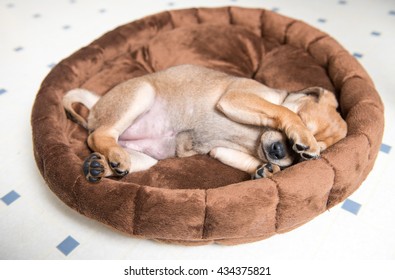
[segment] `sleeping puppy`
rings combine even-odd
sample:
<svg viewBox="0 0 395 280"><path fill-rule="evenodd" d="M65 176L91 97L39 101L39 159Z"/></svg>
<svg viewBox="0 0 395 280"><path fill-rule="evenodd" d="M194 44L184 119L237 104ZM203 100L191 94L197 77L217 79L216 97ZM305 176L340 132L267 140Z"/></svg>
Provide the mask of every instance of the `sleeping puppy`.
<svg viewBox="0 0 395 280"><path fill-rule="evenodd" d="M129 80L118 85L102 97L83 89L73 89L64 96L63 103L65 109L74 120L90 131L87 142L93 153L84 161L83 170L87 180L91 182L98 182L102 177L115 176L123 176L131 172L146 170L155 165L158 160L177 156L184 157L200 154L207 154L225 164L249 173L255 178L268 177L300 160L309 160L318 158L321 151L345 137L347 129L346 124L337 111L337 101L332 93L319 87L310 88L294 93L270 88L254 80L231 76L224 73L193 65L180 65L165 70ZM90 111L87 121L73 109L73 103L83 103Z"/></svg>

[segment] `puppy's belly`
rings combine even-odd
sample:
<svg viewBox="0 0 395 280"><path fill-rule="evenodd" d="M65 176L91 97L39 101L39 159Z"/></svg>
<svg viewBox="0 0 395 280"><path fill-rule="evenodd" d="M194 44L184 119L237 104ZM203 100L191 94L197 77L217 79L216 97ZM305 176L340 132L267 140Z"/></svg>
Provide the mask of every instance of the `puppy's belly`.
<svg viewBox="0 0 395 280"><path fill-rule="evenodd" d="M169 137L155 138L151 138L135 140L118 140L119 144L127 150L133 150L141 152L159 160L168 158L175 157L176 152L175 137L173 136L167 136Z"/></svg>
<svg viewBox="0 0 395 280"><path fill-rule="evenodd" d="M125 130L118 139L118 143L124 148L139 151L159 160L175 156L176 152L176 133L172 128L170 124L165 104L162 100L156 99L152 107L145 113L137 118L134 123Z"/></svg>

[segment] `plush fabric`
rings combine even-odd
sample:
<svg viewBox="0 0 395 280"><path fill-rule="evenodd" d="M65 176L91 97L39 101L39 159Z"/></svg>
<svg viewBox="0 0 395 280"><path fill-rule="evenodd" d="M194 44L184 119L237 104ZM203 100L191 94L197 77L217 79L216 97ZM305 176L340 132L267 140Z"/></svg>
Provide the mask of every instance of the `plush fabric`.
<svg viewBox="0 0 395 280"><path fill-rule="evenodd" d="M66 204L84 215L133 236L181 244L198 245L210 243L235 244L255 241L267 238L275 234L289 231L303 224L342 201L359 187L372 168L380 146L384 127L383 105L371 79L355 58L328 35L304 23L266 10L225 7L178 10L160 13L116 28L59 63L44 80L36 98L31 118L35 156L38 167L51 190ZM68 90L81 86L102 95L115 85L127 79L183 63L199 64L236 75L253 78L269 86L293 91L312 86L321 86L335 92L340 103L340 110L348 125L348 136L324 152L320 159L297 164L281 172L270 179L250 180L249 175L224 165L204 155L163 160L147 171L130 174L122 179L106 178L97 184L87 183L82 172L82 161L91 153L86 144L87 132L67 118L60 100Z"/></svg>

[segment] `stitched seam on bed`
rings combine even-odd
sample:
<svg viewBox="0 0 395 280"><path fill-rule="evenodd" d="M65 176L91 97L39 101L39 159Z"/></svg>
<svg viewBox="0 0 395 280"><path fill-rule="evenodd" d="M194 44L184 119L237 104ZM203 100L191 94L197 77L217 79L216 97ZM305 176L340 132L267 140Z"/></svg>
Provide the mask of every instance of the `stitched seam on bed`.
<svg viewBox="0 0 395 280"><path fill-rule="evenodd" d="M207 239L207 228L206 224L207 220L207 190L208 189L204 190L205 194L205 201L204 218L202 228L202 239Z"/></svg>
<svg viewBox="0 0 395 280"><path fill-rule="evenodd" d="M262 39L265 38L274 39L275 41L279 41L273 36L269 36L264 34L264 32L263 25L265 13L268 11L265 9L261 9L260 22L260 27L261 35L260 35ZM329 34L326 34L314 40L311 43L310 42L308 48L305 50L315 61L316 59L308 50L312 44L317 42L323 39L328 37L331 38ZM292 25L293 24L297 22L302 22L298 20L294 20L294 21L288 24L286 28L286 30L284 34L284 43L282 44L287 44L286 39L286 34L288 30ZM327 62L325 68L327 72L328 70L328 66L329 62L332 58L332 57L337 55L341 52L343 51L348 52L344 50L342 50L331 56L328 56ZM332 79L328 76L331 79L332 85L333 83Z"/></svg>
<svg viewBox="0 0 395 280"><path fill-rule="evenodd" d="M348 77L343 81L343 85L341 86L344 86L349 80L354 79L359 79L363 81L364 82L368 83L368 85L372 87L373 90L376 90L376 86L375 88L374 84L370 83L370 81L364 77L361 76L357 74L353 74L355 75L352 75ZM372 80L371 82L373 82ZM382 103L381 105L383 105Z"/></svg>
<svg viewBox="0 0 395 280"><path fill-rule="evenodd" d="M78 175L72 186L72 188L71 188L73 196L77 206L77 211L81 213L82 213L80 202L79 198L78 200L78 195L76 194L76 190L75 190L77 182L81 177L83 175Z"/></svg>
<svg viewBox="0 0 395 280"><path fill-rule="evenodd" d="M375 102L371 100L361 100L359 101L351 107L347 115L348 115L351 110L356 106L360 105L361 104L366 104L375 108L379 111L383 113L384 113L384 108L379 107L376 103L377 102Z"/></svg>
<svg viewBox="0 0 395 280"><path fill-rule="evenodd" d="M342 49L338 51L334 54L330 56L328 56L327 63L326 69L327 68L329 69L330 64L333 63L333 62L336 58L337 57L341 54L343 53L347 55L351 55L347 50L343 49Z"/></svg>
<svg viewBox="0 0 395 280"><path fill-rule="evenodd" d="M200 17L199 12L200 9L195 9L195 16L197 20L198 25L199 24L202 24L202 21Z"/></svg>
<svg viewBox="0 0 395 280"><path fill-rule="evenodd" d="M344 50L340 50L334 54L330 56L329 55L327 61L326 65L325 69L326 68L328 72L328 76L331 80L333 85L334 85L332 77L329 74L329 68L330 66L339 54L344 53L348 54L349 55L350 55L347 51L343 49Z"/></svg>
<svg viewBox="0 0 395 280"><path fill-rule="evenodd" d="M329 75L329 71L328 67L329 59L327 61L326 65L320 65L322 64L318 62L316 57L312 54L310 49L312 45L326 38L330 38L331 37L327 34L323 34L325 35L320 36L313 40L309 43L305 50L308 55L320 66L325 70L327 76L330 80L332 85L334 86L333 80L332 79Z"/></svg>
<svg viewBox="0 0 395 280"><path fill-rule="evenodd" d="M170 11L165 12L167 13L170 19L170 20L172 27L173 30L176 28L174 23L172 15Z"/></svg>
<svg viewBox="0 0 395 280"><path fill-rule="evenodd" d="M370 80L361 76L362 75L355 74L345 78L342 82L342 86L344 86L344 85L347 81L351 79L355 79L355 78L363 80L365 82L374 89L375 89L375 87L373 83L374 82Z"/></svg>
<svg viewBox="0 0 395 280"><path fill-rule="evenodd" d="M260 29L261 33L260 35L261 39L271 39L281 44L288 44L285 42L280 42L280 41L277 37L272 35L268 35L264 34L263 25L263 19L265 15L265 12L267 12L267 10L263 10L261 11L260 22ZM286 28L286 29L295 22L299 22L296 20L295 21L288 24ZM285 32L284 35L285 37Z"/></svg>
<svg viewBox="0 0 395 280"><path fill-rule="evenodd" d="M359 75L357 74L356 74L346 77L345 78L342 82L343 84L344 85L347 81L351 79L358 78L366 82L367 82L366 79L365 79Z"/></svg>
<svg viewBox="0 0 395 280"><path fill-rule="evenodd" d="M284 31L283 44L288 44L292 46L293 45L289 44L287 38L288 38L288 34L289 30L292 26L298 22L301 22L297 20L293 20L293 21L287 24Z"/></svg>
<svg viewBox="0 0 395 280"><path fill-rule="evenodd" d="M361 135L365 136L368 142L369 150L368 160L370 161L371 160L371 156L372 148L371 142L367 134L363 132L359 132L355 134L357 135Z"/></svg>
<svg viewBox="0 0 395 280"><path fill-rule="evenodd" d="M261 32L260 36L262 40L264 38L264 34L263 23L266 10L262 9L264 10L261 10L260 21L260 34Z"/></svg>
<svg viewBox="0 0 395 280"><path fill-rule="evenodd" d="M265 55L266 50L261 40L261 48L260 57L257 62L256 68L253 71L251 78L254 79L255 79L256 76L260 69L262 64L263 58Z"/></svg>
<svg viewBox="0 0 395 280"><path fill-rule="evenodd" d="M232 7L229 6L227 9L228 14L229 18L229 24L232 25L234 24L233 16L231 11Z"/></svg>
<svg viewBox="0 0 395 280"><path fill-rule="evenodd" d="M134 213L132 229L132 235L138 235L138 233L136 233L136 224L137 226L139 219L140 221L140 214L141 210L138 203L137 203L140 199L141 193L143 186L140 186L137 191L133 201L134 201Z"/></svg>
<svg viewBox="0 0 395 280"><path fill-rule="evenodd" d="M364 132L358 130L357 132L352 135L364 135L366 138L368 142L369 147L369 151L368 160L371 160L372 144L370 139L368 135ZM366 101L365 101L366 103L375 108L381 112L384 112L379 108L373 103L369 103ZM356 104L349 110L348 114L359 104L361 104L365 102L362 100Z"/></svg>
<svg viewBox="0 0 395 280"><path fill-rule="evenodd" d="M344 84L344 81L342 84L339 88L341 89L339 89L337 88L333 78L330 74L329 71L330 66L333 60L340 54L344 52L345 53L350 54L345 50L343 49L330 56L327 56L327 59L324 68L326 72L327 76L329 79L331 83L336 91L341 90ZM315 60L316 60L309 52L308 54Z"/></svg>
<svg viewBox="0 0 395 280"><path fill-rule="evenodd" d="M256 80L256 76L261 67L261 62L263 57L263 55L259 61L258 61L256 69L253 71L251 78Z"/></svg>
<svg viewBox="0 0 395 280"><path fill-rule="evenodd" d="M346 82L351 79L357 78L361 79L367 83L368 83L369 86L373 86L371 87L374 88L374 85L372 81L370 81L367 79L358 74L354 74L350 76L344 76L346 77L342 80L342 84L341 87L343 87Z"/></svg>
<svg viewBox="0 0 395 280"><path fill-rule="evenodd" d="M329 160L324 157L321 157L322 160L332 169L334 174L332 186L328 193L328 195L326 203L326 210L328 210L329 200L329 199L331 196L333 189L335 185L336 179L336 171L334 167L329 161Z"/></svg>
<svg viewBox="0 0 395 280"><path fill-rule="evenodd" d="M46 119L51 118L48 116L42 116L38 118L36 118L31 120L31 124L36 124L34 123L39 122Z"/></svg>
<svg viewBox="0 0 395 280"><path fill-rule="evenodd" d="M229 241L243 239L247 239L264 238L268 238L273 235L277 233L275 231L273 234L269 235L264 234L262 235L256 235L235 237L225 238L220 238L214 239L212 240L216 243L223 241ZM249 243L248 241L247 243Z"/></svg>
<svg viewBox="0 0 395 280"><path fill-rule="evenodd" d="M311 41L306 48L307 49L305 49L307 53L314 58L315 57L311 54L310 49L311 45L312 45L320 41L321 40L326 38L330 36L328 34L324 34L324 35L318 37Z"/></svg>
<svg viewBox="0 0 395 280"><path fill-rule="evenodd" d="M265 49L262 41L263 39L263 20L264 14L266 10L261 10L260 17L259 15L260 25L260 31L261 49L261 56L258 62L257 61L257 66L253 73L251 78L254 79L255 79L256 76L261 67L263 59L263 58L265 55L266 49Z"/></svg>
<svg viewBox="0 0 395 280"><path fill-rule="evenodd" d="M155 68L152 62L151 57L149 46L145 45L147 46L143 46L142 50L143 58L146 64L147 65L154 71L152 72L156 72ZM144 69L146 68L144 67L143 67Z"/></svg>
<svg viewBox="0 0 395 280"><path fill-rule="evenodd" d="M279 224L278 219L279 221L279 210L281 198L280 195L280 190L278 182L276 181L272 178L267 178L270 180L275 183L275 184L277 191L278 202L275 209L275 221L274 230L277 234Z"/></svg>

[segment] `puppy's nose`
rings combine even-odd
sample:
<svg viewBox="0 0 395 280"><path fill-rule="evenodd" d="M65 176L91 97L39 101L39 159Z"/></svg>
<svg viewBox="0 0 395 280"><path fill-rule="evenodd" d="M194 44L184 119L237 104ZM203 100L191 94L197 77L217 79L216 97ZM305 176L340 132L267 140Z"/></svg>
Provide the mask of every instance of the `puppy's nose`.
<svg viewBox="0 0 395 280"><path fill-rule="evenodd" d="M269 155L273 158L276 159L283 159L285 156L285 152L284 145L280 142L274 142L270 147Z"/></svg>

